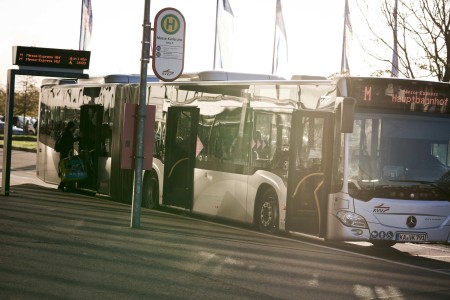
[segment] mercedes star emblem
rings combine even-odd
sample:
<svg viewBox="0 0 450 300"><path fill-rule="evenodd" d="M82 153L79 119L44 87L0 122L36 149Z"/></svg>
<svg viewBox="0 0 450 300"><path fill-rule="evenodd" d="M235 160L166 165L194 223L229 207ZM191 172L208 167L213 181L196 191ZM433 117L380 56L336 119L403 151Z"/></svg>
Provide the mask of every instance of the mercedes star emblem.
<svg viewBox="0 0 450 300"><path fill-rule="evenodd" d="M417 221L416 217L412 216L409 216L406 221L406 225L410 228L412 228L416 226L417 225Z"/></svg>

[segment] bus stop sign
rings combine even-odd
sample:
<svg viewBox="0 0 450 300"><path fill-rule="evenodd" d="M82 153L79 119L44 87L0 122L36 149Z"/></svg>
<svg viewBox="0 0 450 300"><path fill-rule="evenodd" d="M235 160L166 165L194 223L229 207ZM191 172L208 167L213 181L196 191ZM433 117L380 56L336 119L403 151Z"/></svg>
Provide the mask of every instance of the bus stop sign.
<svg viewBox="0 0 450 300"><path fill-rule="evenodd" d="M152 54L153 60L152 67L155 74L161 81L172 81L178 78L183 73L184 59L185 37L185 20L183 15L177 10L173 8L164 8L156 14L154 24L154 34Z"/></svg>

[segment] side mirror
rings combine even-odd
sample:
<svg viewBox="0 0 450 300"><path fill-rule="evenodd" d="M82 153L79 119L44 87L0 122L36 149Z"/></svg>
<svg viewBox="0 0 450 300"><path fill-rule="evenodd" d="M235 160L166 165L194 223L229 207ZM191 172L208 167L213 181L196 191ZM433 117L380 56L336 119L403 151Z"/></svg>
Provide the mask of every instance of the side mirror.
<svg viewBox="0 0 450 300"><path fill-rule="evenodd" d="M341 107L341 118L340 131L343 133L352 133L353 131L354 115L356 99L348 97L343 97L340 105Z"/></svg>

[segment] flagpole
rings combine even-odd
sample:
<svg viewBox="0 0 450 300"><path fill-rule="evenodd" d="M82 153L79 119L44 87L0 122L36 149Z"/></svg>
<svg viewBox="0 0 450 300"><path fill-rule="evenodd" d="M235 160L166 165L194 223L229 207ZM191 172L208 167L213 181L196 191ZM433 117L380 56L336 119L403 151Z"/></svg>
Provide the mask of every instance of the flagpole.
<svg viewBox="0 0 450 300"><path fill-rule="evenodd" d="M280 0L276 0L275 6L276 4L275 15L274 29L273 46L273 50L272 67L272 74L274 74L275 70L275 56L276 40L277 22L277 9L278 3L276 3Z"/></svg>
<svg viewBox="0 0 450 300"><path fill-rule="evenodd" d="M398 64L398 49L397 24L398 3L398 0L395 0L394 12L394 30L393 35L394 42L393 53L392 64L391 73L391 77L398 77L398 71L399 73Z"/></svg>
<svg viewBox="0 0 450 300"><path fill-rule="evenodd" d="M344 16L343 29L343 37L342 48L341 67L341 73L344 73L345 69L346 61L346 36L347 32L346 28L347 18L348 2L349 1L345 0Z"/></svg>
<svg viewBox="0 0 450 300"><path fill-rule="evenodd" d="M219 1L221 0L217 0L216 10L216 14L215 31L215 36L214 51L213 70L217 69L216 68L216 60L217 50L218 30L218 21L219 5Z"/></svg>
<svg viewBox="0 0 450 300"><path fill-rule="evenodd" d="M341 68L341 74L345 73L350 76L350 68L347 55L348 55L347 50L348 52L347 45L347 37L348 39L347 33L351 30L350 17L350 12L348 6L348 0L345 0L344 15L344 24L342 38L342 47Z"/></svg>
<svg viewBox="0 0 450 300"><path fill-rule="evenodd" d="M83 23L83 9L84 3L83 5L83 0L81 0L81 12L80 29L79 46L79 50L84 50L82 49L81 48L82 33Z"/></svg>

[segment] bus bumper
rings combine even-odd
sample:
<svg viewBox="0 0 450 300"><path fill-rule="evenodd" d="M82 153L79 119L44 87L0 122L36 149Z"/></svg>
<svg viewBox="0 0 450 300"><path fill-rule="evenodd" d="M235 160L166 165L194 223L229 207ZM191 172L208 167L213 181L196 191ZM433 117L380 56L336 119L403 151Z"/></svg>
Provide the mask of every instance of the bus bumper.
<svg viewBox="0 0 450 300"><path fill-rule="evenodd" d="M393 241L397 243L407 242L412 243L437 243L450 244L450 226L438 227L434 229L420 230L408 230L401 228L387 226L377 223L368 223L368 228L364 228L352 227L344 225L335 215L331 215L329 219L327 234L327 239L334 241Z"/></svg>

